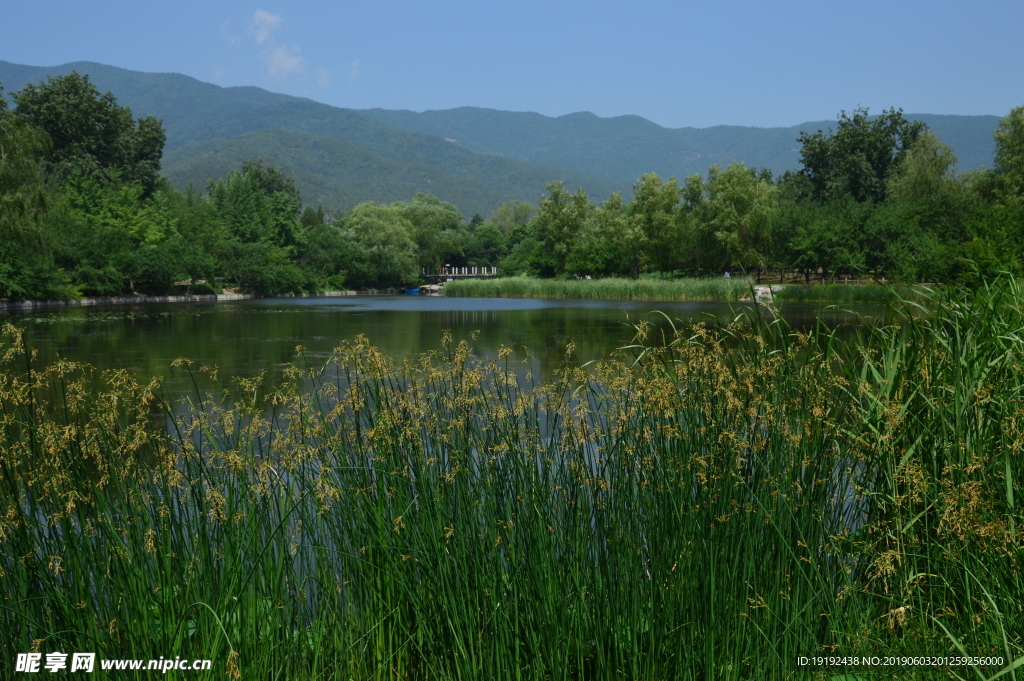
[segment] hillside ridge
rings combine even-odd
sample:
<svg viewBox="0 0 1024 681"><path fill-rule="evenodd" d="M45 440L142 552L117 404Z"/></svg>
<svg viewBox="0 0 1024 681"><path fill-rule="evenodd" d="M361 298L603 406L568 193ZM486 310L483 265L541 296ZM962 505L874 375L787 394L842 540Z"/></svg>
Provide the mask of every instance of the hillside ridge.
<svg viewBox="0 0 1024 681"><path fill-rule="evenodd" d="M620 191L628 197L632 184L644 173L655 172L664 177L683 177L737 161L779 172L799 168L799 133L830 129L836 121L809 121L786 127L720 126L667 128L633 113L605 118L583 110L555 117L533 112L512 112L471 106L425 111L344 108L250 86L224 87L178 73L148 73L83 61L48 67L27 66L0 61L0 82L8 92L75 70L88 75L101 91L110 91L137 116L154 115L163 120L167 135L163 172L176 187L205 187L206 181L222 174L246 158L261 158L280 167L296 181L308 204L351 208L357 202L402 200L421 190L455 203L465 215L486 214L510 198L536 202L549 181L560 180L573 190L580 186L598 201ZM958 153L960 170L992 165L992 134L1000 117L933 114L904 114L909 118L923 121ZM337 158L324 159L327 150Z"/></svg>

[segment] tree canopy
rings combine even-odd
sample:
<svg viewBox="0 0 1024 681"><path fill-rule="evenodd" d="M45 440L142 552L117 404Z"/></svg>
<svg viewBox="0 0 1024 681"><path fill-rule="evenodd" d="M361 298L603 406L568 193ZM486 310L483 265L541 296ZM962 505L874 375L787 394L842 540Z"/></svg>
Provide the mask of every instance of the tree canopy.
<svg viewBox="0 0 1024 681"><path fill-rule="evenodd" d="M849 195L858 202L869 201L880 203L885 200L889 181L896 172L912 146L928 128L923 122L905 120L900 109L888 109L872 120L867 108L857 108L851 115L844 111L840 113L836 130L827 135L820 130L812 134L802 132L800 136L802 173L809 179L814 198L823 202Z"/></svg>
<svg viewBox="0 0 1024 681"><path fill-rule="evenodd" d="M995 170L1007 179L1012 191L1018 195L1024 195L1024 106L1020 106L1013 109L1002 119L998 128L994 133L995 143Z"/></svg>
<svg viewBox="0 0 1024 681"><path fill-rule="evenodd" d="M995 135L996 169L956 175L953 150L919 124L907 122L896 109L872 119L863 109L841 114L834 133L801 134L803 170L778 176L737 163L688 177L682 184L650 172L639 178L628 201L616 193L598 206L582 190L552 181L536 206L519 201L506 203L487 219L478 214L467 220L455 206L423 192L393 203L363 202L347 215L303 204L291 169L247 159L207 184L205 196L193 188L179 193L157 176L163 137L158 120L136 120L108 94L100 95L85 76L71 75L28 87L13 96L15 108L0 107L0 299L46 299L131 293L210 292L226 287L264 295L328 289L409 287L442 265L500 267L501 274L567 277L719 276L727 269L759 276L768 269L824 279L843 273L921 281L971 281L982 271L1024 272L1024 106L1009 112Z"/></svg>
<svg viewBox="0 0 1024 681"><path fill-rule="evenodd" d="M46 132L50 137L51 145L45 158L52 172L62 179L80 173L104 182L115 174L122 180L139 184L147 196L153 193L160 181L160 162L166 137L160 121L151 116L134 121L130 109L118 105L112 92L101 94L87 76L74 73L56 77L38 85L30 84L14 95L15 114L28 124Z"/></svg>

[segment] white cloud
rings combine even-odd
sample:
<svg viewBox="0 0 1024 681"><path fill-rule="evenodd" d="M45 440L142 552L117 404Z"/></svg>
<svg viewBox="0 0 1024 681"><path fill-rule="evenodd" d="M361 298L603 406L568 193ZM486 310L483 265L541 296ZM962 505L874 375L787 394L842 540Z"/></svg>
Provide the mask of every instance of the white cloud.
<svg viewBox="0 0 1024 681"><path fill-rule="evenodd" d="M231 21L229 19L224 21L221 27L221 34L229 45L236 48L240 46L242 41L241 37L235 34L231 30Z"/></svg>
<svg viewBox="0 0 1024 681"><path fill-rule="evenodd" d="M262 9L257 9L249 23L247 34L252 38L256 45L262 46L259 56L264 65L265 73L269 76L280 79L284 79L305 69L305 61L298 46L278 42L273 34L284 27L284 22L281 16Z"/></svg>
<svg viewBox="0 0 1024 681"><path fill-rule="evenodd" d="M302 70L303 60L299 48L295 46L285 45L269 47L262 55L266 63L268 75L283 78Z"/></svg>
<svg viewBox="0 0 1024 681"><path fill-rule="evenodd" d="M261 9L257 9L250 23L249 31L258 45L262 45L272 38L271 34L278 29L279 29L282 23L282 19L280 15L276 15Z"/></svg>
<svg viewBox="0 0 1024 681"><path fill-rule="evenodd" d="M361 76L361 72L360 68L361 64L361 60L357 59L349 64L350 68L349 78L349 82L353 82Z"/></svg>
<svg viewBox="0 0 1024 681"><path fill-rule="evenodd" d="M321 87L326 87L330 84L332 80L332 76L330 72L323 67L319 67L317 71L317 75L316 80L317 85Z"/></svg>

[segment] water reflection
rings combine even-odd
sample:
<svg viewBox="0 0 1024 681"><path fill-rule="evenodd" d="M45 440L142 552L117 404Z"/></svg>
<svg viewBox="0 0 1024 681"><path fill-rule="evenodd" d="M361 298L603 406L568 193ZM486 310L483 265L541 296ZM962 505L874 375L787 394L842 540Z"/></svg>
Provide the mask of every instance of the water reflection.
<svg viewBox="0 0 1024 681"><path fill-rule="evenodd" d="M326 363L335 347L362 334L385 353L399 360L439 349L443 332L450 331L456 341L467 340L478 357L495 358L503 346L514 349L516 359L532 358L519 367L539 380L547 380L566 362L565 347L572 341L576 350L573 361L581 363L609 357L632 339L632 324L658 309L683 325L703 320L726 322L753 305L709 302L649 302L458 298L415 296L371 296L361 297L302 299L267 299L210 303L64 308L8 313L0 318L25 328L30 345L39 351L39 361L47 365L60 358L87 363L99 369L129 369L141 380L160 375L169 395L182 395L193 390L190 376L170 364L180 356L220 368L218 384L201 375L202 390L230 388L230 377L267 373L268 381L278 380L284 367L296 360L296 346L304 346L306 360L313 364ZM861 323L860 316L877 317L885 309L881 306L851 306L846 311L804 303L782 305L780 312L793 327L807 329L820 317L829 326Z"/></svg>

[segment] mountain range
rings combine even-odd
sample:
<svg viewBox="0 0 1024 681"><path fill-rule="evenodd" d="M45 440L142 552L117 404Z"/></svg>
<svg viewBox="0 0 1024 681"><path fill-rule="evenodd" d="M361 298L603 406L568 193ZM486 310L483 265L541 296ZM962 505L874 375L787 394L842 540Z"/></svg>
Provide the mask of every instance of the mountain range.
<svg viewBox="0 0 1024 681"><path fill-rule="evenodd" d="M470 107L425 112L345 109L253 87L222 87L179 74L146 73L84 61L49 67L26 66L0 61L0 83L8 92L74 71L87 75L102 92L109 91L137 117L153 115L162 120L167 133L162 173L180 190L191 184L200 189L248 159L262 158L294 179L306 204L346 209L364 201L409 200L416 191L428 192L459 207L465 215L488 214L505 201L517 199L536 203L550 181L560 180L573 190L581 186L595 201L619 192L628 197L632 184L645 172L680 178L735 161L780 172L799 168L799 133L830 129L836 121L812 121L786 128L724 127L667 129L639 116L599 117L586 111L557 117ZM993 139L1000 117L905 114L907 118L923 121L958 153L960 170L992 164Z"/></svg>

